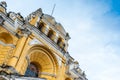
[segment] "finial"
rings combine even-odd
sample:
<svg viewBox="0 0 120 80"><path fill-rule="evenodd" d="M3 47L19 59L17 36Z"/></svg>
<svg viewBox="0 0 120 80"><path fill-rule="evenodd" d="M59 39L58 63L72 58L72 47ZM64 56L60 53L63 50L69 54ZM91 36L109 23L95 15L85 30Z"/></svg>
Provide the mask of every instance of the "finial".
<svg viewBox="0 0 120 80"><path fill-rule="evenodd" d="M7 7L7 3L5 1L1 1L0 4L1 5L6 8Z"/></svg>

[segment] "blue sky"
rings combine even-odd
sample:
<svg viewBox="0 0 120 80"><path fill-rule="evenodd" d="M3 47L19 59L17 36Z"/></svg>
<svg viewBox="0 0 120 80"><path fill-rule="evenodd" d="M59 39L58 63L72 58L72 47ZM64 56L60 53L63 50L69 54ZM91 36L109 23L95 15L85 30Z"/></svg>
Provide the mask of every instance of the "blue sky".
<svg viewBox="0 0 120 80"><path fill-rule="evenodd" d="M120 6L119 8L120 4L120 1L118 0L112 0L111 4L112 8L112 10L113 12L118 14L119 16L120 14Z"/></svg>
<svg viewBox="0 0 120 80"><path fill-rule="evenodd" d="M79 61L80 65L80 66L86 73L88 79L91 80L120 80L120 54L120 6L120 1L118 0L71 0L23 0L25 1L19 0L4 0L7 2L8 6L8 11L20 12L24 17L28 15L30 13L34 11L39 8L42 8L43 12L50 15L54 4L56 4L55 10L53 15L58 22L62 23L62 24L68 33L69 32L71 39L69 42L69 51L71 55L72 56L77 60Z"/></svg>

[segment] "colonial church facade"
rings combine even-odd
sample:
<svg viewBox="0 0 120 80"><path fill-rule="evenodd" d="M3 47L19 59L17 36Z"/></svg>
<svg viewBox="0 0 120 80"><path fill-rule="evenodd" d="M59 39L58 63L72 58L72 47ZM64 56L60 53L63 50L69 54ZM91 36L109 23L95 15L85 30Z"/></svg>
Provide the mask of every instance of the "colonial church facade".
<svg viewBox="0 0 120 80"><path fill-rule="evenodd" d="M24 18L19 14L21 13L7 12L6 9L7 5L4 1L0 3L0 80L87 80L85 73L80 69L79 64L78 62L71 57L67 49L68 47L68 41L70 38L69 34L67 33L61 24L55 21L54 17L51 16L47 14L44 14L41 9L39 9L34 12L30 14L25 18Z"/></svg>

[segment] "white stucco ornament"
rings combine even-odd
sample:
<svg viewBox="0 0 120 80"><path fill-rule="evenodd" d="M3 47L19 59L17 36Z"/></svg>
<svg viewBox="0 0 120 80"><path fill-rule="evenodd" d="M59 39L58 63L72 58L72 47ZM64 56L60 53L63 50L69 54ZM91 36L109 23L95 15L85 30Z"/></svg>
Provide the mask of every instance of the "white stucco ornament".
<svg viewBox="0 0 120 80"><path fill-rule="evenodd" d="M29 42L30 47L32 45L38 44L43 45L43 43L42 43L37 39L35 38Z"/></svg>

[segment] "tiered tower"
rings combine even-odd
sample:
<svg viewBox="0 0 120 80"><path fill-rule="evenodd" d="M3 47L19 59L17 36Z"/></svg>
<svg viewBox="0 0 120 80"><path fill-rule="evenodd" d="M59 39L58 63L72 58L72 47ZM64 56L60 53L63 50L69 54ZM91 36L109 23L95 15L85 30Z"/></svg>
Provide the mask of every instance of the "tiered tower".
<svg viewBox="0 0 120 80"><path fill-rule="evenodd" d="M69 34L67 33L61 24L55 21L54 17L51 16L47 14L44 14L41 9L39 9L29 15L24 19L21 15L20 13L9 12L7 13L6 9L7 5L4 1L0 3L0 80L87 80L84 72L80 69L79 64L79 63L72 58L68 52L67 47L68 49L68 41L70 38Z"/></svg>

